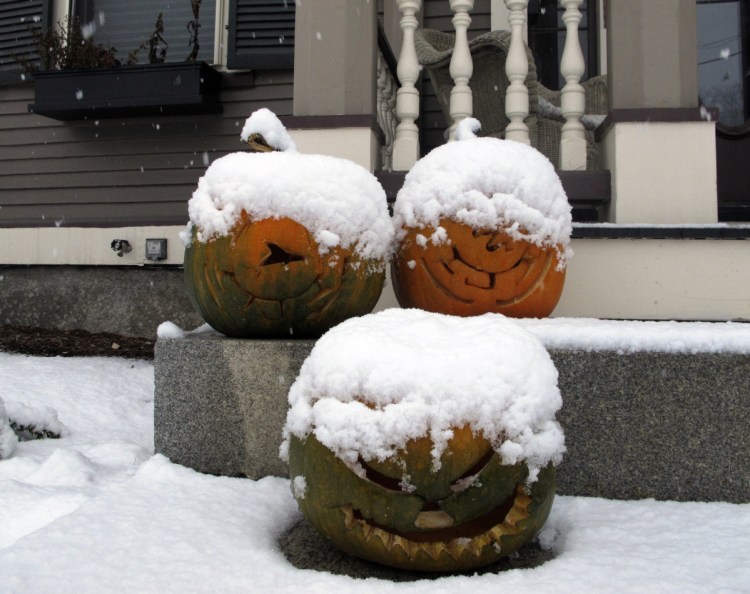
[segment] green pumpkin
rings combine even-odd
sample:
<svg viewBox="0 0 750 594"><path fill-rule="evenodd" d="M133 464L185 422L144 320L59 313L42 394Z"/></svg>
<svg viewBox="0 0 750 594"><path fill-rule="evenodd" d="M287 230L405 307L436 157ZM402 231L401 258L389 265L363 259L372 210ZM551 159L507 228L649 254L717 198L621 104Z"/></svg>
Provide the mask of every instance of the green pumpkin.
<svg viewBox="0 0 750 594"><path fill-rule="evenodd" d="M304 226L288 218L253 220L244 214L229 234L201 244L194 229L192 243L186 248L184 262L186 291L195 308L213 328L230 337L249 338L319 337L330 328L351 317L370 313L381 293L384 282L384 262L362 260L350 249L334 248L321 255L318 245Z"/></svg>
<svg viewBox="0 0 750 594"><path fill-rule="evenodd" d="M354 556L402 569L447 572L473 569L493 562L512 553L531 540L547 519L553 502L555 487L555 468L551 463L540 471L537 479L529 488L525 485L528 474L527 464L504 465L486 440L466 427L457 429L442 456L440 468L434 471L430 453L432 443L429 437L410 441L398 455L382 462L360 462L365 474L362 478L312 435L302 439L291 435L289 442L289 465L293 492L304 515L325 536L341 549Z"/></svg>

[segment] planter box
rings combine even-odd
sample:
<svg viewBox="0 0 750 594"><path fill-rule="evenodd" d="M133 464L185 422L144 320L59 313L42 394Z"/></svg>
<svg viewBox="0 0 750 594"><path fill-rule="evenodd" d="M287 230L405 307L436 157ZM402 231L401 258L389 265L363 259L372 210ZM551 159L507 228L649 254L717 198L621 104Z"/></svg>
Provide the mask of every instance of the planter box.
<svg viewBox="0 0 750 594"><path fill-rule="evenodd" d="M110 69L99 69L68 71L46 71L35 73L35 103L28 105L29 111L59 120L198 113L220 113L219 93L221 74L204 62L196 63L186 62L127 66Z"/></svg>

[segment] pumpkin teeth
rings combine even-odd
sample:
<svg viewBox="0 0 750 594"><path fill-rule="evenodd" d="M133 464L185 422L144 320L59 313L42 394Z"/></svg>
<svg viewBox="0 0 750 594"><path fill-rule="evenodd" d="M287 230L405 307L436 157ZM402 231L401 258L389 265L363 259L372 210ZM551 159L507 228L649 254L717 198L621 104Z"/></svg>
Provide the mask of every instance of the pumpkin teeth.
<svg viewBox="0 0 750 594"><path fill-rule="evenodd" d="M394 534L390 545L389 552L393 551L397 547L401 548L412 559L414 555L411 550L412 541L407 540L399 535Z"/></svg>
<svg viewBox="0 0 750 594"><path fill-rule="evenodd" d="M392 534L385 530L375 527L374 529L373 536L377 536L381 541L386 550L389 550L392 545L391 541L393 536Z"/></svg>
<svg viewBox="0 0 750 594"><path fill-rule="evenodd" d="M484 532L472 538L455 538L449 541L417 542L372 525L364 519L356 517L351 505L340 506L344 517L344 523L347 530L351 530L358 525L365 540L369 541L375 537L380 539L385 549L390 553L394 553L397 547L402 549L413 561L421 551L437 562L443 552L456 560L467 553L478 558L489 544L499 551L501 538L505 536L519 534L518 524L522 520L529 517L529 510L532 499L528 496L522 486L518 485L512 506L502 522L493 526Z"/></svg>
<svg viewBox="0 0 750 594"><path fill-rule="evenodd" d="M518 522L529 516L529 507L532 500L525 492L521 486L518 486L513 506L506 516L506 517L503 523L514 529Z"/></svg>
<svg viewBox="0 0 750 594"><path fill-rule="evenodd" d="M381 529L375 527L368 523L363 521L361 524L361 528L364 536L366 540L370 540L376 532L380 536Z"/></svg>

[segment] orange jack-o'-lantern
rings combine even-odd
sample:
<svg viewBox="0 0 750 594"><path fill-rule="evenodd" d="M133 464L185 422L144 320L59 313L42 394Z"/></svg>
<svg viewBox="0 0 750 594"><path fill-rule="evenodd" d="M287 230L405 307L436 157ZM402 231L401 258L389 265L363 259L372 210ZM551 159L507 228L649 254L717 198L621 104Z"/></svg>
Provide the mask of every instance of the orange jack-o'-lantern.
<svg viewBox="0 0 750 594"><path fill-rule="evenodd" d="M464 128L459 135L467 138L438 147L414 165L397 197L394 212L398 241L392 273L396 296L402 307L415 307L442 313L465 316L494 312L514 317L544 317L552 313L562 293L569 248L571 210L561 183L550 162L536 150L520 143L492 138L475 138Z"/></svg>
<svg viewBox="0 0 750 594"><path fill-rule="evenodd" d="M242 135L254 152L230 154L214 162L201 179L189 205L191 222L185 255L185 279L189 297L203 318L215 329L231 337L317 337L345 319L370 312L379 298L384 281L384 269L393 234L383 189L369 172L352 162L319 155L301 155L276 116L267 110L258 110L248 120Z"/></svg>
<svg viewBox="0 0 750 594"><path fill-rule="evenodd" d="M318 340L289 392L290 403L281 455L288 454L292 492L306 518L339 548L357 557L400 568L424 571L460 571L485 565L515 552L539 531L550 512L555 490L555 468L565 448L562 430L553 418L561 404L555 367L542 343L509 318L494 314L465 318L441 315L416 309L396 308L342 322Z"/></svg>
<svg viewBox="0 0 750 594"><path fill-rule="evenodd" d="M468 427L456 428L443 454L439 471L432 471L431 451L434 445L429 437L411 440L399 454L383 461L360 462L365 476L358 476L312 435L303 440L293 437L289 445L290 476L300 509L311 523L339 548L355 556L398 568L423 571L457 571L477 568L512 554L531 540L544 524L550 512L555 493L555 468L551 464L541 470L537 479L530 487L525 484L528 474L527 464L504 465L487 440L475 435ZM404 483L402 476L409 476L409 484Z"/></svg>
<svg viewBox="0 0 750 594"><path fill-rule="evenodd" d="M546 317L553 311L561 295L566 271L560 268L559 250L553 247L540 247L528 241L514 239L502 230L475 230L465 224L445 219L440 221L440 227L445 230L446 238L436 244L426 239L434 235L434 228L408 229L400 243L392 268L392 277L395 294L402 307L414 307L447 314L466 316L494 312L514 317Z"/></svg>

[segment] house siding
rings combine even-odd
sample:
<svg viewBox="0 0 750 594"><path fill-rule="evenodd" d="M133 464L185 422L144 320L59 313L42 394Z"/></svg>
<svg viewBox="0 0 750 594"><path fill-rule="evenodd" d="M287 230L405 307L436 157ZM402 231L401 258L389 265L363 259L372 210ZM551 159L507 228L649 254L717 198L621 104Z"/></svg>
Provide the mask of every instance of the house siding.
<svg viewBox="0 0 750 594"><path fill-rule="evenodd" d="M268 107L280 115L292 115L293 75L291 70L228 75L223 79L221 92L222 114L214 115L123 118L62 122L29 113L27 105L34 102L34 84L28 83L0 87L0 227L88 226L105 227L184 224L187 220L187 202L207 164L228 153L243 149L238 136L246 117L259 107Z"/></svg>
<svg viewBox="0 0 750 594"><path fill-rule="evenodd" d="M444 117L428 75L424 72L422 78L420 117L420 151L423 156L445 142L443 135L449 124ZM422 8L424 28L453 33L455 30L452 23L453 13L447 0L425 0ZM468 35L470 39L491 30L491 0L476 0L470 14L472 19L468 31Z"/></svg>

